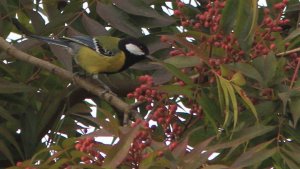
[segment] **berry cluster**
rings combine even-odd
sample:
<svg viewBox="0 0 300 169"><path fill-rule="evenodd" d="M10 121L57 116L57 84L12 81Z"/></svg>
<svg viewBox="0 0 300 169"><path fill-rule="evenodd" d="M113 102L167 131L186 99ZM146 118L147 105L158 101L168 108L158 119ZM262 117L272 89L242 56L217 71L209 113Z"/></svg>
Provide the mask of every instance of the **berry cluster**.
<svg viewBox="0 0 300 169"><path fill-rule="evenodd" d="M152 142L150 135L151 130L149 127L148 121L147 123L146 121L139 119L137 119L135 123L132 124L133 127L141 123L143 128L137 135L134 139L134 140L130 147L128 155L126 159L126 163L133 168L139 168L139 165L142 160L147 157L147 152L144 150L151 145L151 140Z"/></svg>
<svg viewBox="0 0 300 169"><path fill-rule="evenodd" d="M287 4L288 0L283 0L273 6L276 13L277 11L277 16L271 18L270 10L267 8L264 9L264 17L260 26L259 29L256 30L253 43L250 52L250 58L246 58L245 52L241 49L239 44L233 32L227 35L225 35L219 28L220 21L222 16L221 12L225 5L225 1L219 0L209 0L205 7L205 11L195 16L196 19L190 19L186 16L182 10L184 6L181 1L177 1L177 10L174 11L174 15L180 18L181 22L188 23L190 25L184 24L180 24L183 26L194 26L191 28L202 31L201 30L209 28L210 32L210 36L203 35L195 39L208 46L213 50L219 48L223 49L227 55L219 56L211 56L207 64L208 68L206 73L202 71L201 74L208 74L210 78L210 82L214 83L214 74L209 72L212 68L215 72L219 72L220 65L229 63L234 62L246 62L259 56L267 55L272 51L276 51L277 47L274 42L275 38L275 34L282 33L282 26L283 26L289 23L289 20L283 18L283 11ZM174 49L168 53L172 56L191 56L198 55L193 51L189 51L190 49L185 49L178 45L173 41L169 39L165 36L161 36L161 42L166 42L172 44ZM289 46L289 42L285 44L285 50ZM201 73L196 70L195 73ZM290 65L289 68L295 65Z"/></svg>
<svg viewBox="0 0 300 169"><path fill-rule="evenodd" d="M75 149L88 154L88 156L83 156L81 157L81 161L86 164L95 164L101 166L103 162L104 158L101 154L96 148L97 144L94 139L95 138L90 137L86 137L86 138L79 140L77 144L75 144Z"/></svg>
<svg viewBox="0 0 300 169"><path fill-rule="evenodd" d="M133 93L128 93L127 97L130 98L136 98L138 101L150 103L153 101L153 98L158 98L158 99L162 96L158 94L157 90L153 89L152 90L153 83L153 79L152 77L148 75L144 75L139 77L139 82L143 84L138 87L137 87ZM149 111L151 108L149 105L148 107Z"/></svg>
<svg viewBox="0 0 300 169"><path fill-rule="evenodd" d="M169 97L165 93L157 91L156 89L153 89L153 79L150 75L139 76L139 81L142 82L140 86L136 88L134 92L127 94L128 98L135 98L139 101L143 101L147 102L146 109L152 112L149 116L149 120L152 120L158 122L158 124L162 126L165 132L167 139L171 141L175 139L180 133L182 129L181 128L177 123L177 121L178 117L176 115L177 105L173 103L169 100ZM155 105L154 107L152 106Z"/></svg>
<svg viewBox="0 0 300 169"><path fill-rule="evenodd" d="M270 52L272 51L276 51L277 48L275 43L272 42L276 39L274 35L275 34L282 31L282 26L286 25L290 22L289 19L286 19L282 18L282 13L287 4L287 0L283 0L283 1L274 5L274 9L278 10L277 16L273 19L270 14L270 9L266 8L264 10L264 18L260 26L261 30L257 31L255 34L255 40L256 40L253 45L251 52L251 58L255 58L259 56L266 55ZM287 42L284 47L287 48L289 44Z"/></svg>
<svg viewBox="0 0 300 169"><path fill-rule="evenodd" d="M201 28L202 27L210 29L211 33L215 33L219 29L219 25L221 18L221 12L225 5L225 1L219 0L211 0L206 6L206 11L203 13L195 15L198 20L194 22L194 28L197 29Z"/></svg>

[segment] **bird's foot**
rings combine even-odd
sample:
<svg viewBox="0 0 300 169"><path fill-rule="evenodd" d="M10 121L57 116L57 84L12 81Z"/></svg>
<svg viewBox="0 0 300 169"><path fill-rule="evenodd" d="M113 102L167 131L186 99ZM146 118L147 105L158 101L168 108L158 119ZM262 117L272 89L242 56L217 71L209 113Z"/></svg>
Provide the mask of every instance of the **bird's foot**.
<svg viewBox="0 0 300 169"><path fill-rule="evenodd" d="M103 96L104 95L107 93L108 93L114 96L117 96L117 94L116 94L109 89L105 89L101 92L100 93L99 95Z"/></svg>

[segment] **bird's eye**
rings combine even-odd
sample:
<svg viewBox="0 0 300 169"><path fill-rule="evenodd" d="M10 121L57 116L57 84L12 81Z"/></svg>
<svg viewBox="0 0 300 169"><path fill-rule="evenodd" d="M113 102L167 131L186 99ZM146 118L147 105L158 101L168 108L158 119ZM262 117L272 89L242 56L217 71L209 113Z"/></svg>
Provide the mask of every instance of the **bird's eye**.
<svg viewBox="0 0 300 169"><path fill-rule="evenodd" d="M107 56L108 55L112 55L113 53L110 51L106 51Z"/></svg>

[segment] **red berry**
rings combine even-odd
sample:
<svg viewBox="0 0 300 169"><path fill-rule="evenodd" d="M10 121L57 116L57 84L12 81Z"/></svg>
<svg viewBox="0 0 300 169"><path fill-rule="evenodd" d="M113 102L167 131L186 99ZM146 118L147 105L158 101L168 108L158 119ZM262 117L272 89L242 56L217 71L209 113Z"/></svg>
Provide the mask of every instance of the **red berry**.
<svg viewBox="0 0 300 169"><path fill-rule="evenodd" d="M175 112L177 109L177 105L175 104L169 106L170 111Z"/></svg>
<svg viewBox="0 0 300 169"><path fill-rule="evenodd" d="M164 153L163 151L158 151L157 154L157 156L162 157Z"/></svg>
<svg viewBox="0 0 300 169"><path fill-rule="evenodd" d="M271 51L272 50L276 48L276 46L273 42L270 46Z"/></svg>
<svg viewBox="0 0 300 169"><path fill-rule="evenodd" d="M19 161L19 162L16 163L17 168L18 167L21 167L23 163Z"/></svg>
<svg viewBox="0 0 300 169"><path fill-rule="evenodd" d="M265 15L269 15L270 13L270 9L268 8L264 8L264 13Z"/></svg>
<svg viewBox="0 0 300 169"><path fill-rule="evenodd" d="M186 55L189 56L194 56L195 54L195 52L193 51L188 52Z"/></svg>
<svg viewBox="0 0 300 169"><path fill-rule="evenodd" d="M266 25L271 23L272 21L273 20L269 17L266 17L264 20L264 24L266 24Z"/></svg>
<svg viewBox="0 0 300 169"><path fill-rule="evenodd" d="M174 142L169 145L169 149L172 150L177 146L177 142Z"/></svg>
<svg viewBox="0 0 300 169"><path fill-rule="evenodd" d="M174 15L176 16L180 16L182 14L180 10L174 10Z"/></svg>
<svg viewBox="0 0 300 169"><path fill-rule="evenodd" d="M169 124L170 124L170 123L172 119L173 118L169 117L166 119L166 123Z"/></svg>
<svg viewBox="0 0 300 169"><path fill-rule="evenodd" d="M200 15L197 15L197 18L203 21L207 18L206 17L205 15L198 14Z"/></svg>
<svg viewBox="0 0 300 169"><path fill-rule="evenodd" d="M77 150L80 150L81 146L81 144L77 143L75 146L76 151Z"/></svg>
<svg viewBox="0 0 300 169"><path fill-rule="evenodd" d="M221 43L216 41L216 43L215 41L213 45L217 47L220 47L221 45Z"/></svg>
<svg viewBox="0 0 300 169"><path fill-rule="evenodd" d="M204 24L204 25L207 29L210 25L210 24L207 20Z"/></svg>
<svg viewBox="0 0 300 169"><path fill-rule="evenodd" d="M198 22L194 24L194 28L197 29L201 27L201 24Z"/></svg>
<svg viewBox="0 0 300 169"><path fill-rule="evenodd" d="M285 48L287 49L289 47L290 43L288 42L286 43L285 44Z"/></svg>
<svg viewBox="0 0 300 169"><path fill-rule="evenodd" d="M274 5L274 8L278 10L283 10L284 9L286 5L285 4L281 2L282 3L278 3Z"/></svg>
<svg viewBox="0 0 300 169"><path fill-rule="evenodd" d="M133 98L134 97L133 93L128 93L127 96L129 98Z"/></svg>
<svg viewBox="0 0 300 169"><path fill-rule="evenodd" d="M183 81L179 81L178 84L181 86L185 86L185 83Z"/></svg>
<svg viewBox="0 0 300 169"><path fill-rule="evenodd" d="M158 118L157 122L161 124L164 123L164 118L160 117L161 118Z"/></svg>
<svg viewBox="0 0 300 169"><path fill-rule="evenodd" d="M182 2L177 2L177 6L180 8L185 6L186 5Z"/></svg>
<svg viewBox="0 0 300 169"><path fill-rule="evenodd" d="M167 42L168 40L167 36L162 35L160 38L160 41L163 42Z"/></svg>
<svg viewBox="0 0 300 169"><path fill-rule="evenodd" d="M183 53L179 50L172 50L169 54L172 56L176 56L181 54Z"/></svg>
<svg viewBox="0 0 300 169"><path fill-rule="evenodd" d="M287 24L291 21L288 19L284 19L283 22L283 24Z"/></svg>
<svg viewBox="0 0 300 169"><path fill-rule="evenodd" d="M182 27L183 25L184 27L189 26L189 21L182 21L181 23Z"/></svg>

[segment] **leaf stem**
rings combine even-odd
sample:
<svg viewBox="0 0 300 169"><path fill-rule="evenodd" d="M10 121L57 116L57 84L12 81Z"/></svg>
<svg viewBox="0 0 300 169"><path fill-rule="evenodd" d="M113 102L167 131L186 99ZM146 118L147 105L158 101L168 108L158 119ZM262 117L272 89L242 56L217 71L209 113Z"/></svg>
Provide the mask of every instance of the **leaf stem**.
<svg viewBox="0 0 300 169"><path fill-rule="evenodd" d="M297 61L297 66L296 67L292 78L291 83L289 88L291 89L292 88L295 81L297 77L300 65L300 57L297 58L298 63Z"/></svg>

